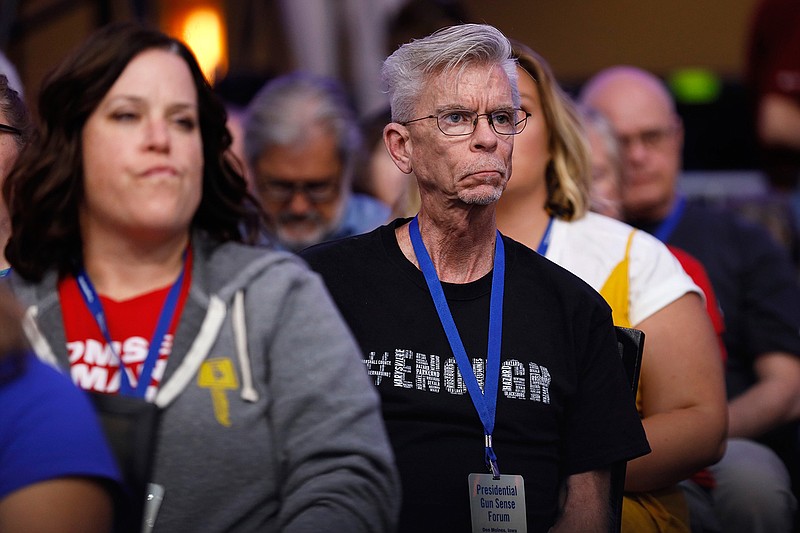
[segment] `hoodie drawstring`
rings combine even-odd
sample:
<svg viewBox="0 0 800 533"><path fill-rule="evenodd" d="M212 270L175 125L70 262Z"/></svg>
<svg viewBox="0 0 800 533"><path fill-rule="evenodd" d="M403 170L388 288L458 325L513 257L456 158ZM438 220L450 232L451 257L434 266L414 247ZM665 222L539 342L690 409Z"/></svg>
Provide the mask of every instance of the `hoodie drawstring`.
<svg viewBox="0 0 800 533"><path fill-rule="evenodd" d="M236 350L242 375L242 386L240 395L243 400L249 402L256 402L259 396L253 385L251 366L247 344L247 337L245 316L244 295L243 291L240 290L235 293L232 314L232 321Z"/></svg>

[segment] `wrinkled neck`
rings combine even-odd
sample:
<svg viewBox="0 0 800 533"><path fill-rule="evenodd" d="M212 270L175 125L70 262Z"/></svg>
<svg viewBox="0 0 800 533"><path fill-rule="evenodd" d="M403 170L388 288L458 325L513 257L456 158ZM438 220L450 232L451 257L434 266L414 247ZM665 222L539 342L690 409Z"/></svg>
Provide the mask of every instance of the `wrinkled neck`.
<svg viewBox="0 0 800 533"><path fill-rule="evenodd" d="M419 215L419 227L423 242L440 280L451 283L466 283L477 280L491 271L493 266L496 229L493 208L465 216L454 216L446 218L434 218L421 211ZM406 257L419 268L419 264L411 242L408 223L395 231L401 249Z"/></svg>

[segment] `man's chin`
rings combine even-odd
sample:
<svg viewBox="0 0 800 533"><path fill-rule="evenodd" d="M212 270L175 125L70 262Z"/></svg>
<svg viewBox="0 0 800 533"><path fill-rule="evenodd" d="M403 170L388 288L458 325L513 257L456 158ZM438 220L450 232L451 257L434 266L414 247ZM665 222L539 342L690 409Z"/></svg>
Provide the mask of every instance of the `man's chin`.
<svg viewBox="0 0 800 533"><path fill-rule="evenodd" d="M623 203L623 208L626 218L634 220L647 221L663 219L668 214L669 200L660 195L643 195L634 197L626 197Z"/></svg>
<svg viewBox="0 0 800 533"><path fill-rule="evenodd" d="M304 228L303 229L282 227L278 228L277 233L278 239L283 246L295 252L298 252L308 247L323 241L328 228L316 226L310 229Z"/></svg>
<svg viewBox="0 0 800 533"><path fill-rule="evenodd" d="M478 205L482 206L491 204L497 202L500 198L503 191L501 187L482 187L478 188L459 192L459 199L463 202L470 205Z"/></svg>

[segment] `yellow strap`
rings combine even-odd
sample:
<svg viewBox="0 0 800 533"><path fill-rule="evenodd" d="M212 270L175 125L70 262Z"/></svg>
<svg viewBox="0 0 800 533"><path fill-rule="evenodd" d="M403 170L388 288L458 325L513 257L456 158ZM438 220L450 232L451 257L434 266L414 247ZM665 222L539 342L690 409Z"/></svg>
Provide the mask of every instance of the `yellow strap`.
<svg viewBox="0 0 800 533"><path fill-rule="evenodd" d="M629 235L627 243L624 257L613 269L599 292L603 297L612 309L613 320L615 325L625 327L631 327L629 312L629 271L630 253L633 236L636 231L634 228Z"/></svg>

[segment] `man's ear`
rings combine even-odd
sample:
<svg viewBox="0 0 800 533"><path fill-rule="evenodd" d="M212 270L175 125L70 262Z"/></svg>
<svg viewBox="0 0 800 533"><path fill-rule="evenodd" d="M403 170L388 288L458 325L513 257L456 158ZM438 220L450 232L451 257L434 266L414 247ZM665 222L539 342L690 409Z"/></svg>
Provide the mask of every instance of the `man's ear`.
<svg viewBox="0 0 800 533"><path fill-rule="evenodd" d="M407 128L399 123L392 122L386 125L383 132L383 139L391 158L400 171L406 174L410 174L413 170L411 162L412 142Z"/></svg>

